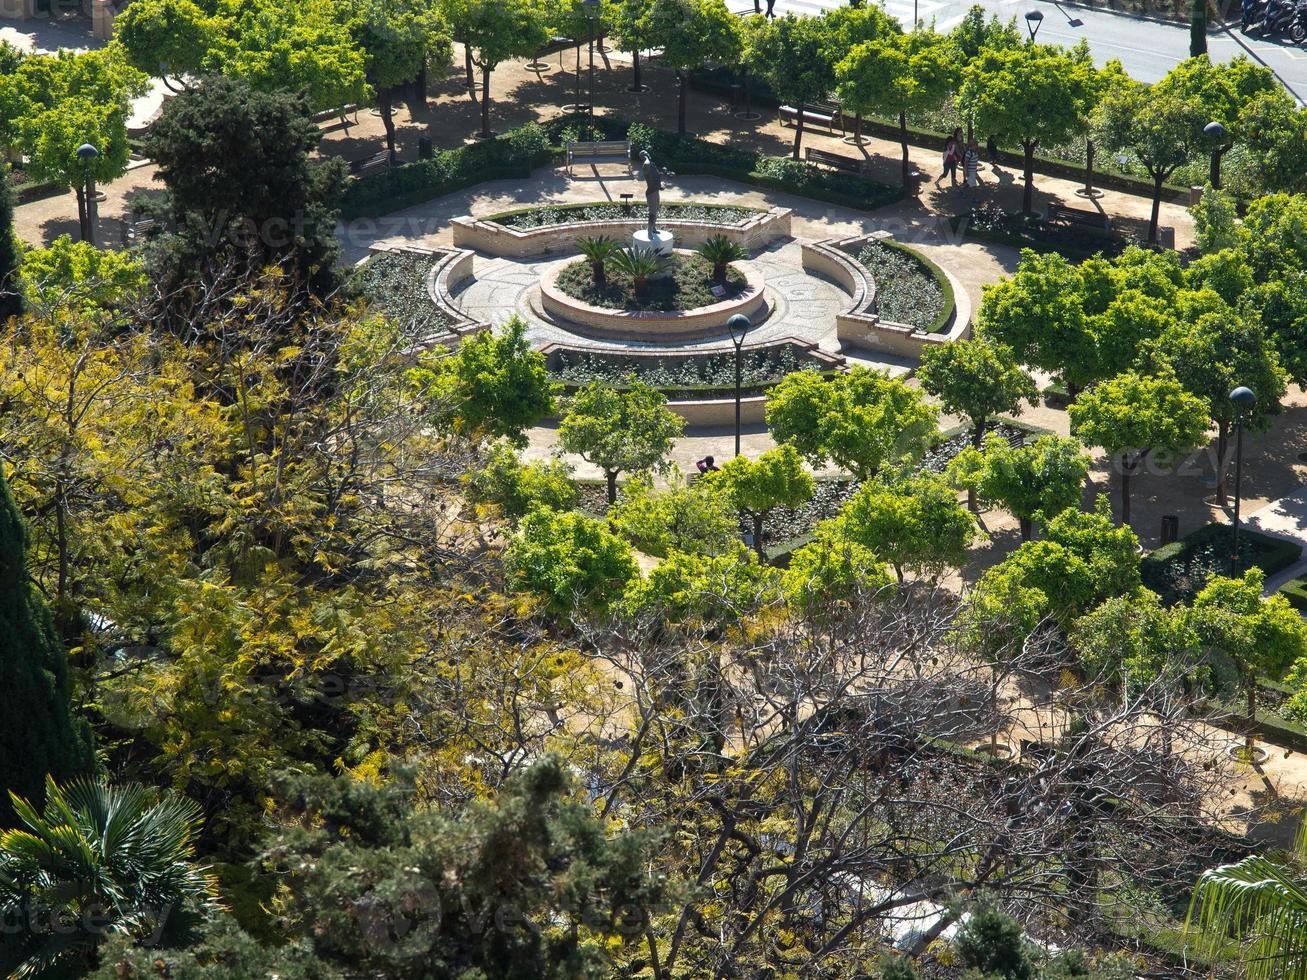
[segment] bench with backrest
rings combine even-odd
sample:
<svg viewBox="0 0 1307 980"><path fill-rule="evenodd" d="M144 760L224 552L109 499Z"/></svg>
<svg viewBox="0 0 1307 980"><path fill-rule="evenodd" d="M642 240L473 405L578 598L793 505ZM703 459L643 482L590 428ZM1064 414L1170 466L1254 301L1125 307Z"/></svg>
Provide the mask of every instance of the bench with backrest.
<svg viewBox="0 0 1307 980"><path fill-rule="evenodd" d="M629 172L631 165L631 144L629 140L607 140L609 141L571 142L566 146L567 169L570 174L574 165L601 165L608 164L626 166Z"/></svg>
<svg viewBox="0 0 1307 980"><path fill-rule="evenodd" d="M1109 216L1099 211L1073 208L1051 203L1047 207L1047 221L1054 223L1061 223L1106 233L1110 231L1111 225Z"/></svg>
<svg viewBox="0 0 1307 980"><path fill-rule="evenodd" d="M820 164L838 170L861 175L865 173L867 161L826 151L808 146L805 150L805 159L809 162Z"/></svg>
<svg viewBox="0 0 1307 980"><path fill-rule="evenodd" d="M822 126L833 133L837 128L843 135L845 131L842 109L836 103L809 103L802 106L802 117L805 126L814 125ZM797 125L800 110L791 105L781 105L779 110L781 125Z"/></svg>
<svg viewBox="0 0 1307 980"><path fill-rule="evenodd" d="M356 176L362 176L380 169L386 168L391 164L388 150L384 150L366 158L350 161L348 166L349 174Z"/></svg>

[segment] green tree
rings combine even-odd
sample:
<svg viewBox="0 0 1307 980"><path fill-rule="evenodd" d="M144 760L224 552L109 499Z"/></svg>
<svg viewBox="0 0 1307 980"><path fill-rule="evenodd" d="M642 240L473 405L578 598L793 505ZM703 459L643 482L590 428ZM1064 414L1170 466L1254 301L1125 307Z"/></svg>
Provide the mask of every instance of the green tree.
<svg viewBox="0 0 1307 980"><path fill-rule="evenodd" d="M376 94L378 106L386 133L387 147L392 164L397 162L393 105L396 90L423 78L428 68L443 72L452 62L452 43L440 12L431 0L351 0L343 5L353 37L365 56L365 70L367 81Z"/></svg>
<svg viewBox="0 0 1307 980"><path fill-rule="evenodd" d="M612 0L609 31L619 50L632 54L632 83L628 91L640 92L645 89L641 79L641 65L640 52L648 48L651 34L647 15L650 8L646 0Z"/></svg>
<svg viewBox="0 0 1307 980"><path fill-rule="evenodd" d="M737 542L735 547L715 555L692 554L674 550L644 577L632 579L620 607L627 616L677 624L712 624L720 626L736 625L753 613L778 600L780 572L760 562L754 554Z"/></svg>
<svg viewBox="0 0 1307 980"><path fill-rule="evenodd" d="M310 937L319 963L341 966L339 975L385 977L443 976L557 980L579 976L608 976L619 970L615 962L627 944L637 948L648 940L638 925L660 913L665 885L649 870L654 843L649 833L602 819L572 775L573 764L548 754L514 774L498 791L462 807L413 805L411 786L401 799L392 789L352 777L287 780L280 794L287 799L278 831L268 842L260 861L267 874L283 884L277 897L293 935Z"/></svg>
<svg viewBox="0 0 1307 980"><path fill-rule="evenodd" d="M96 248L87 242L75 242L63 234L46 248L30 249L25 253L19 283L22 293L33 307L47 311L59 306L79 309L84 313L110 309L138 295L148 280L142 261L127 252Z"/></svg>
<svg viewBox="0 0 1307 980"><path fill-rule="evenodd" d="M28 532L4 480L0 475L0 671L6 693L6 707L0 727L0 770L5 791L38 802L42 801L47 775L61 781L87 770L91 764L90 738L86 723L74 719L69 708L70 690L67 654L58 639L45 605L29 581L27 567ZM5 801L0 801L0 825L11 823L11 812Z"/></svg>
<svg viewBox="0 0 1307 980"><path fill-rule="evenodd" d="M690 72L708 63L734 64L739 62L743 50L738 18L726 6L723 0L653 0L645 18L645 37L652 46L662 48L662 62L675 70L678 81L678 133L686 133L686 113Z"/></svg>
<svg viewBox="0 0 1307 980"><path fill-rule="evenodd" d="M609 520L614 529L644 553L665 558L672 550L692 555L714 555L730 550L739 536L738 519L728 495L712 481L700 481L689 485L678 483L665 490L656 490L649 479L641 477L626 486L620 500L609 511Z"/></svg>
<svg viewBox="0 0 1307 980"><path fill-rule="evenodd" d="M745 60L751 73L765 79L778 98L800 110L808 103L825 99L835 87L834 65L829 57L826 22L822 17L799 17L790 13L755 26L748 35ZM797 115L792 159L800 159L804 123L802 112Z"/></svg>
<svg viewBox="0 0 1307 980"><path fill-rule="evenodd" d="M1279 413L1286 388L1286 375L1262 324L1252 317L1238 315L1220 303L1214 310L1179 321L1141 351L1141 369L1157 374L1169 369L1186 391L1198 397L1206 407L1210 420L1217 426L1217 497L1224 503L1226 491L1228 437L1236 416L1236 407L1229 399L1230 392L1239 385L1249 386L1257 395L1257 404L1246 414L1245 423L1255 431L1267 429L1273 416Z"/></svg>
<svg viewBox="0 0 1307 980"><path fill-rule="evenodd" d="M14 198L9 179L9 168L4 166L0 168L0 324L12 317L20 316L24 309L24 293L20 279L23 256L14 226Z"/></svg>
<svg viewBox="0 0 1307 980"><path fill-rule="evenodd" d="M957 457L958 469L970 467L975 475L968 481L982 499L997 503L1018 518L1023 542L1031 540L1033 520L1038 516L1048 519L1079 504L1084 483L1091 462L1078 440L1049 434L1041 437L1032 444L1014 447L1006 440L994 435L987 439L982 453L975 459Z"/></svg>
<svg viewBox="0 0 1307 980"><path fill-rule="evenodd" d="M1211 121L1199 100L1166 84L1166 79L1151 87L1127 80L1110 88L1104 95L1096 110L1095 123L1096 138L1111 152L1132 153L1147 170L1155 183L1148 235L1149 243L1157 243L1161 197L1164 184L1178 168L1191 160L1199 147L1201 128Z"/></svg>
<svg viewBox="0 0 1307 980"><path fill-rule="evenodd" d="M562 513L538 508L525 517L505 553L505 566L510 587L536 595L543 600L548 611L559 616L567 616L577 605L601 610L620 597L629 582L639 574L628 544L609 530L604 523L575 512Z"/></svg>
<svg viewBox="0 0 1307 980"><path fill-rule="evenodd" d="M1096 342L1085 308L1087 297L1081 270L1058 254L1040 254L1025 249L1015 274L984 287L982 304L978 314L977 336L1008 347L1019 362L1061 377L1072 396L1085 385L1097 379Z"/></svg>
<svg viewBox="0 0 1307 980"><path fill-rule="evenodd" d="M550 379L544 357L526 340L526 322L514 316L501 331L483 331L463 339L454 353L428 356L413 377L435 404L439 425L458 436L475 440L505 438L519 448L526 444L525 431L556 410L556 386Z"/></svg>
<svg viewBox="0 0 1307 980"><path fill-rule="evenodd" d="M490 75L500 63L511 58L531 56L549 40L546 21L534 0L459 0L458 22L462 25L464 43L476 52L471 61L482 73L481 110L481 130L477 137L487 140L494 135L490 128Z"/></svg>
<svg viewBox="0 0 1307 980"><path fill-rule="evenodd" d="M886 468L893 468L916 462L937 435L937 412L917 391L902 380L889 377L887 373L857 367L828 380L814 372L793 372L771 390L766 411L766 421L777 441L790 444L815 467L829 460L850 471L859 480L867 481Z"/></svg>
<svg viewBox="0 0 1307 980"><path fill-rule="evenodd" d="M1005 560L984 573L968 600L967 620L973 633L978 633L983 646L1006 643L1014 634L1018 642L1046 619L1066 629L1077 618L1112 597L1133 593L1140 585L1137 539L1128 526L1115 527L1102 499L1098 509L1090 513L1068 508L1047 522L1042 541L1024 543ZM1008 630L1008 638L999 635Z"/></svg>
<svg viewBox="0 0 1307 980"><path fill-rule="evenodd" d="M1024 187L1023 210L1029 214L1033 209L1033 154L1039 145L1052 146L1064 143L1084 128L1089 105L1095 90L1093 65L1086 52L1076 50L1069 54L1051 46L1029 45L1020 47L984 50L964 68L958 94L958 104L979 130L1017 140L1024 150Z"/></svg>
<svg viewBox="0 0 1307 980"><path fill-rule="evenodd" d="M1280 680L1292 665L1307 655L1307 624L1282 595L1263 596L1264 574L1259 567L1248 568L1241 579L1218 577L1211 578L1193 602L1193 623L1200 637L1209 647L1229 657L1239 669L1245 691L1249 725L1256 720L1258 677ZM1251 760L1254 750L1254 736L1250 727L1245 748Z"/></svg>
<svg viewBox="0 0 1307 980"><path fill-rule="evenodd" d="M974 908L966 919L955 941L956 950L963 965L975 969L984 977L996 980L1030 980L1036 975L1029 949L1020 926L1016 920L986 903Z"/></svg>
<svg viewBox="0 0 1307 980"><path fill-rule="evenodd" d="M150 130L146 148L168 190L176 233L161 236L148 253L157 286L184 330L191 327L185 300L211 270L231 263L254 274L273 264L320 297L333 292L339 286L336 200L345 182L344 162L310 163L322 136L304 96L261 92L238 80L210 76L201 85L171 98Z"/></svg>
<svg viewBox="0 0 1307 980"><path fill-rule="evenodd" d="M181 89L186 78L200 76L207 56L234 25L220 16L213 16L192 0L136 0L114 19L115 40L121 45L130 64L144 74L162 79L167 87L175 92Z"/></svg>
<svg viewBox="0 0 1307 980"><path fill-rule="evenodd" d="M999 414L1020 414L1022 401L1034 404L1039 395L1034 380L1020 366L1009 348L980 337L924 348L918 377L924 390L939 399L946 412L963 416L971 425L972 446L981 447L990 421Z"/></svg>
<svg viewBox="0 0 1307 980"><path fill-rule="evenodd" d="M1239 135L1251 160L1256 180L1254 189L1265 193L1278 192L1300 194L1307 192L1307 170L1299 165L1300 147L1307 144L1307 109L1299 108L1295 100L1284 92L1260 94L1245 105L1240 115Z"/></svg>
<svg viewBox="0 0 1307 980"><path fill-rule="evenodd" d="M1070 408L1072 432L1088 444L1102 446L1118 464L1121 481L1120 519L1122 524L1130 523L1130 480L1150 454L1158 453L1170 456L1197 445L1207 431L1207 407L1169 372L1154 377L1128 372L1094 386L1080 396Z"/></svg>
<svg viewBox="0 0 1307 980"><path fill-rule="evenodd" d="M858 596L878 592L890 586L892 580L884 563L873 551L841 534L835 521L828 521L818 526L816 539L793 552L784 574L783 587L788 602L808 616L818 620L834 619L842 607Z"/></svg>
<svg viewBox="0 0 1307 980"><path fill-rule="evenodd" d="M959 568L966 563L966 550L980 535L975 519L958 501L956 491L945 481L936 475L920 475L893 485L869 482L848 500L837 519L838 534L864 547L893 567L901 583L907 570L936 577L947 567Z"/></svg>
<svg viewBox="0 0 1307 980"><path fill-rule="evenodd" d="M28 926L16 939L22 963L15 975L44 975L53 968L80 971L92 965L95 948L110 934L121 933L157 943L169 935L184 935L187 917L216 909L217 882L204 867L194 864L194 846L200 823L200 809L192 801L160 795L153 788L134 783L111 787L101 779L81 778L61 785L46 777L43 810L11 791L12 805L21 825L0 835L0 907L7 920Z"/></svg>
<svg viewBox="0 0 1307 980"><path fill-rule="evenodd" d="M667 399L658 389L637 380L620 389L604 381L595 381L580 391L570 400L559 428L559 446L565 452L573 453L605 471L609 504L616 502L618 475L624 472L640 474L652 471L662 465L684 429L684 420L667 407Z"/></svg>
<svg viewBox="0 0 1307 980"><path fill-rule="evenodd" d="M803 466L802 458L793 446L785 444L761 454L756 461L740 456L727 461L717 473L711 475L710 482L722 486L735 505L751 518L753 526L753 545L760 559L765 561L764 527L769 514L777 507L798 507L812 497L815 487L812 476Z"/></svg>
<svg viewBox="0 0 1307 980"><path fill-rule="evenodd" d="M901 181L905 190L912 185L907 118L923 111L936 108L957 82L957 52L945 37L923 28L908 34L889 34L858 44L835 67L841 103L859 113L898 116L901 150Z"/></svg>
<svg viewBox="0 0 1307 980"><path fill-rule="evenodd" d="M1188 610L1185 606L1164 607L1158 595L1144 588L1128 595L1113 597L1075 621L1069 637L1080 663L1089 675L1134 690L1146 689L1164 677L1193 679L1200 653L1198 637L1191 624Z"/></svg>
<svg viewBox="0 0 1307 980"><path fill-rule="evenodd" d="M492 447L485 465L465 475L464 481L468 498L473 504L494 506L509 522L516 522L538 506L566 512L574 507L580 494L571 478L570 468L560 461L524 463L510 445L499 444Z"/></svg>

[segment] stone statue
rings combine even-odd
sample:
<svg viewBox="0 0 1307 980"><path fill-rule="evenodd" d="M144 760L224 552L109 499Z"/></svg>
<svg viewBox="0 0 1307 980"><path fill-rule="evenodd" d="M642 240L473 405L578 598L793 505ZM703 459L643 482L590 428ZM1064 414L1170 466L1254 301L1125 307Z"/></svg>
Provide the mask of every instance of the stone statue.
<svg viewBox="0 0 1307 980"><path fill-rule="evenodd" d="M648 232L651 239L656 237L656 227L658 215L660 208L660 191L663 186L662 178L664 174L651 159L648 151L641 151L640 155L641 161L640 173L646 184L646 200L648 211ZM666 175L671 176L671 172L667 170Z"/></svg>

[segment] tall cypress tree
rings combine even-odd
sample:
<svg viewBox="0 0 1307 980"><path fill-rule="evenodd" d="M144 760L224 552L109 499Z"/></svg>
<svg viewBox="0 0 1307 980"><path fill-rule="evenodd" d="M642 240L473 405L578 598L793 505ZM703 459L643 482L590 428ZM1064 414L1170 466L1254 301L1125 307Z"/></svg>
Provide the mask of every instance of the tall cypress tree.
<svg viewBox="0 0 1307 980"><path fill-rule="evenodd" d="M0 802L0 824L9 824L13 818L8 798L9 790L37 804L44 799L44 780L48 773L59 782L89 769L92 760L89 726L73 718L70 709L70 685L66 651L58 639L47 608L30 583L26 569L27 530L4 479L0 473L0 790L5 791Z"/></svg>
<svg viewBox="0 0 1307 980"><path fill-rule="evenodd" d="M0 166L0 323L23 312L23 302L18 275L21 256L13 226L14 210L13 194L9 182L7 166Z"/></svg>

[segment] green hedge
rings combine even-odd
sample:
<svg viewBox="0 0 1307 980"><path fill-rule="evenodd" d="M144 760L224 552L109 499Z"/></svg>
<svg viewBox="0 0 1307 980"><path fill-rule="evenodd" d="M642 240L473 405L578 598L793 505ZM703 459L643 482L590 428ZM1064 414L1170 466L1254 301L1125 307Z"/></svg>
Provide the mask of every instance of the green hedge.
<svg viewBox="0 0 1307 980"><path fill-rule="evenodd" d="M1300 611L1307 612L1307 575L1290 580L1278 590L1294 607Z"/></svg>
<svg viewBox="0 0 1307 980"><path fill-rule="evenodd" d="M529 123L497 138L435 153L432 158L385 169L350 181L340 200L341 218L345 220L379 216L427 201L488 180L529 177L533 170L554 156L545 128L535 123Z"/></svg>
<svg viewBox="0 0 1307 980"><path fill-rule="evenodd" d="M1230 525L1213 523L1151 553L1141 564L1141 577L1144 585L1158 593L1167 604L1191 601L1213 575L1228 575L1232 529ZM1240 532L1240 570L1256 565L1269 577L1301 560L1301 545L1243 528Z"/></svg>
<svg viewBox="0 0 1307 980"><path fill-rule="evenodd" d="M718 144L690 136L677 136L635 122L629 127L628 136L635 150L648 149L658 163L677 173L716 176L855 209L875 210L902 198L902 190L859 175L830 170L811 164L786 158L767 156L739 146Z"/></svg>
<svg viewBox="0 0 1307 980"><path fill-rule="evenodd" d="M539 211L549 211L563 214L597 208L613 211L628 212L644 207L645 202L629 202L592 201L579 203L538 205L512 209L486 216L482 220L503 224L517 217ZM664 203L660 212L662 217L672 220L687 209L700 208L710 213L717 211L731 211L748 212L754 215L766 214L768 209L732 204L728 205L693 201L678 201ZM737 220L737 226L746 222Z"/></svg>

